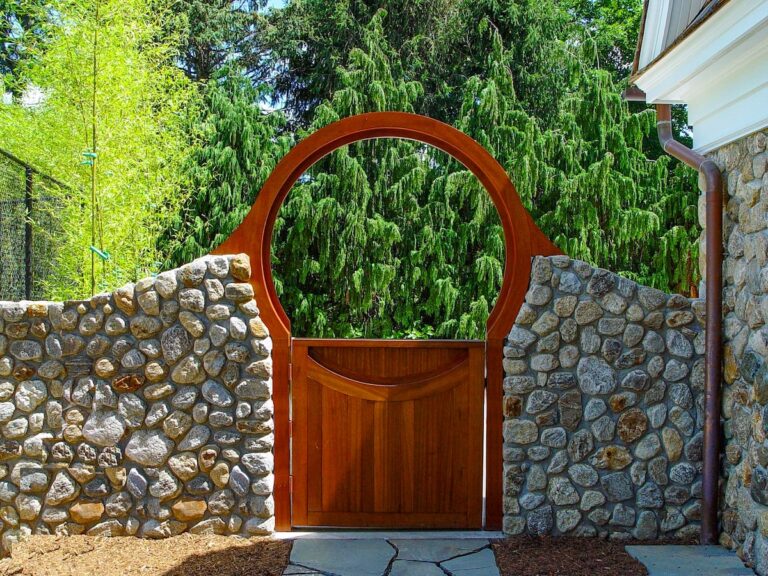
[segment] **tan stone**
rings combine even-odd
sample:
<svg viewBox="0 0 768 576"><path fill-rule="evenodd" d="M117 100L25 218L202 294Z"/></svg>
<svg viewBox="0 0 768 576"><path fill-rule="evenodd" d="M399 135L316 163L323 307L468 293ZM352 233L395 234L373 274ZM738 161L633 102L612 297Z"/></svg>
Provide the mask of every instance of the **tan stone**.
<svg viewBox="0 0 768 576"><path fill-rule="evenodd" d="M119 467L110 467L105 469L105 473L109 480L112 486L116 488L121 488L125 485L127 477L127 472L125 468L121 466Z"/></svg>
<svg viewBox="0 0 768 576"><path fill-rule="evenodd" d="M136 309L136 305L134 297L134 284L130 284L117 290L113 294L115 303L120 310L127 314L131 315L135 313Z"/></svg>
<svg viewBox="0 0 768 576"><path fill-rule="evenodd" d="M263 322L259 316L249 319L249 327L252 335L257 338L266 338L268 335L268 330L266 326Z"/></svg>
<svg viewBox="0 0 768 576"><path fill-rule="evenodd" d="M621 446L615 445L611 445L599 449L595 454L592 460L593 465L599 469L620 470L626 468L632 461L632 457L627 449Z"/></svg>
<svg viewBox="0 0 768 576"><path fill-rule="evenodd" d="M729 344L724 345L724 367L723 371L725 380L728 384L732 384L735 381L739 374L738 363L735 357L733 349Z"/></svg>
<svg viewBox="0 0 768 576"><path fill-rule="evenodd" d="M113 376L116 372L116 368L112 361L108 358L101 358L95 363L94 368L97 375L103 378L108 378Z"/></svg>
<svg viewBox="0 0 768 576"><path fill-rule="evenodd" d="M200 468L204 471L209 471L213 467L218 456L218 451L214 448L206 448L201 451L199 458Z"/></svg>
<svg viewBox="0 0 768 576"><path fill-rule="evenodd" d="M678 431L668 427L662 431L662 438L664 446L670 461L675 461L679 459L683 449L683 443Z"/></svg>
<svg viewBox="0 0 768 576"><path fill-rule="evenodd" d="M30 317L46 317L48 313L48 304L41 302L33 302L28 305L27 310L27 315Z"/></svg>
<svg viewBox="0 0 768 576"><path fill-rule="evenodd" d="M236 280L247 281L251 275L251 267L249 258L247 254L238 254L231 259L230 264L230 273Z"/></svg>
<svg viewBox="0 0 768 576"><path fill-rule="evenodd" d="M627 443L632 443L641 437L647 429L648 420L644 413L639 409L634 408L625 412L619 417L617 425L617 433L622 440Z"/></svg>
<svg viewBox="0 0 768 576"><path fill-rule="evenodd" d="M89 524L98 521L104 513L104 505L99 502L78 502L69 509L71 517L74 521L80 524Z"/></svg>
<svg viewBox="0 0 768 576"><path fill-rule="evenodd" d="M164 366L158 362L150 362L145 368L145 376L149 381L154 383L162 381L166 375L166 371Z"/></svg>
<svg viewBox="0 0 768 576"><path fill-rule="evenodd" d="M95 468L90 465L79 463L67 468L68 473L78 482L82 484L89 482L95 477L96 473Z"/></svg>
<svg viewBox="0 0 768 576"><path fill-rule="evenodd" d="M225 487L228 483L230 474L229 467L226 462L219 462L212 468L210 472L210 476L214 483L217 487L221 488Z"/></svg>
<svg viewBox="0 0 768 576"><path fill-rule="evenodd" d="M176 519L183 522L190 521L195 521L201 519L205 514L207 507L205 500L188 500L184 499L176 502L172 507L173 514Z"/></svg>
<svg viewBox="0 0 768 576"><path fill-rule="evenodd" d="M66 441L72 444L76 443L82 440L82 430L80 426L74 424L70 424L65 427L63 431L63 436Z"/></svg>

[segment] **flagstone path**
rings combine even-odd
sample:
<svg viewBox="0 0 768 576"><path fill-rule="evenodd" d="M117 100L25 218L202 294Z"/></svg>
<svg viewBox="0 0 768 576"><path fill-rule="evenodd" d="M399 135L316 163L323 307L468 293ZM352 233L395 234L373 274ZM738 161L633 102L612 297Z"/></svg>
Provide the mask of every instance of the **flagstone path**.
<svg viewBox="0 0 768 576"><path fill-rule="evenodd" d="M283 575L350 576L499 576L499 571L488 539L349 539L341 540L304 538L294 541L289 564Z"/></svg>

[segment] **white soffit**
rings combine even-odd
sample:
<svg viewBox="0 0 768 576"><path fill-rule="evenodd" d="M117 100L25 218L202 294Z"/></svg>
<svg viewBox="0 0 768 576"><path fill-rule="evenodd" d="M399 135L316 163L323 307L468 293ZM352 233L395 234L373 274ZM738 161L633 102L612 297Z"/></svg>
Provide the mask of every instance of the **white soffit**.
<svg viewBox="0 0 768 576"><path fill-rule="evenodd" d="M645 92L648 103L688 104L689 122L693 127L694 146L698 152L708 152L768 125L768 0L731 0L635 79L635 84ZM646 45L650 55L664 37L665 17L661 12L668 1L652 2L649 6L646 22L646 31L640 58L641 63Z"/></svg>

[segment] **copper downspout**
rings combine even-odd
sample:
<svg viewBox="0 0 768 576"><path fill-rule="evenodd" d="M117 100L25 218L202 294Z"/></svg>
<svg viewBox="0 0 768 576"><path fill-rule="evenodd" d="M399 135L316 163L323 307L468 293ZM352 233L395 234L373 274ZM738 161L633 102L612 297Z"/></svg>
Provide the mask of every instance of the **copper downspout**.
<svg viewBox="0 0 768 576"><path fill-rule="evenodd" d="M693 151L674 139L671 121L671 107L667 104L657 104L657 134L664 151L698 171L703 178L706 209L705 243L706 247L706 288L705 401L702 514L701 523L701 544L718 544L718 505L720 466L722 353L722 273L723 253L722 228L723 206L723 187L720 169L715 162ZM624 94L626 100L646 101L645 94L635 86L631 86Z"/></svg>
<svg viewBox="0 0 768 576"><path fill-rule="evenodd" d="M718 502L720 467L722 351L722 278L723 244L722 239L723 189L720 169L715 162L693 151L674 139L671 122L671 107L667 104L657 104L657 129L659 140L665 152L697 170L704 180L706 211L705 243L706 247L706 292L705 401L703 482L701 538L701 544L718 544Z"/></svg>

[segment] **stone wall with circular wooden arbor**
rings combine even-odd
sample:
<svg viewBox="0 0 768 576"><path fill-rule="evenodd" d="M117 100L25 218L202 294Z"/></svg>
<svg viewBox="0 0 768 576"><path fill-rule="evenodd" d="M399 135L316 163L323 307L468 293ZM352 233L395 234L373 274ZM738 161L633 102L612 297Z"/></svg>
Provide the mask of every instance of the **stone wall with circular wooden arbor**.
<svg viewBox="0 0 768 576"><path fill-rule="evenodd" d="M532 256L561 253L538 228L524 207L504 168L479 144L470 137L448 125L424 116L399 112L376 112L349 117L324 127L297 144L277 165L259 193L251 210L238 228L214 253L221 254L248 253L253 269L251 280L263 320L269 329L273 342L273 396L275 408L275 486L274 490L277 530L291 530L290 472L291 468L290 418L291 325L276 293L271 268L271 245L273 229L280 207L297 179L316 162L333 151L347 144L374 138L405 138L433 146L452 156L474 174L488 192L499 214L505 237L505 263L503 280L499 296L487 322L485 358L487 405L486 460L486 529L500 529L502 520L502 415L503 344L523 302L529 284Z"/></svg>

